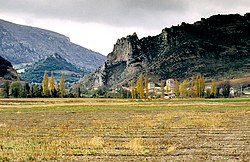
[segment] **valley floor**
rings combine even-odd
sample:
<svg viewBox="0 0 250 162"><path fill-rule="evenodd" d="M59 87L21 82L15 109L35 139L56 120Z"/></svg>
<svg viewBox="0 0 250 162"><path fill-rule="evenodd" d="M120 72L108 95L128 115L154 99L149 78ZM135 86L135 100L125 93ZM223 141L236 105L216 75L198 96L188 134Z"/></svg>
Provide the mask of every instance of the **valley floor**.
<svg viewBox="0 0 250 162"><path fill-rule="evenodd" d="M241 99L213 99L209 100L201 99L178 99L162 101L137 101L113 99L0 99L0 161L93 161L204 161L250 161L250 98Z"/></svg>

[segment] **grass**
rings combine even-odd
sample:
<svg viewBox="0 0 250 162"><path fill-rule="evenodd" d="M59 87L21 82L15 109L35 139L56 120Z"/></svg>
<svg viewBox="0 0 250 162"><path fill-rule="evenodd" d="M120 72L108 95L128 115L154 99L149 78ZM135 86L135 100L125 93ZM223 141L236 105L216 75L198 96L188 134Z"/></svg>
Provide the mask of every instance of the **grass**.
<svg viewBox="0 0 250 162"><path fill-rule="evenodd" d="M197 99L192 100L186 99L180 99L161 101L151 101L137 102L129 100L101 99L0 99L0 161L109 161L163 161L172 160L181 161L185 160L194 161L204 161L203 156L213 161L233 160L249 161L250 154L249 150L250 112L250 104L249 99L215 99L211 100Z"/></svg>

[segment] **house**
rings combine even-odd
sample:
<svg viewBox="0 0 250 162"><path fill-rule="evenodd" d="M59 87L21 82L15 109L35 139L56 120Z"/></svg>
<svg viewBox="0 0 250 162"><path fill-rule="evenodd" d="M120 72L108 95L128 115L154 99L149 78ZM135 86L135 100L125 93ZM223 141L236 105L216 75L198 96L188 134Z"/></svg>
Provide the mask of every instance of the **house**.
<svg viewBox="0 0 250 162"><path fill-rule="evenodd" d="M167 87L169 92L173 92L174 90L174 79L167 79L166 82L166 87Z"/></svg>

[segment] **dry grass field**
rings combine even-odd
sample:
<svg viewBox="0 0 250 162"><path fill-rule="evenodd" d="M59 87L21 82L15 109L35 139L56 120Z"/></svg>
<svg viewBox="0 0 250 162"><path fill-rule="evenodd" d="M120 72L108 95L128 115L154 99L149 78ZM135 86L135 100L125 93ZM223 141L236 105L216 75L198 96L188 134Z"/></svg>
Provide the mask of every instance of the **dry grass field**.
<svg viewBox="0 0 250 162"><path fill-rule="evenodd" d="M250 161L250 99L216 99L210 100L198 99L194 100L188 99L178 99L162 101L137 101L113 99L0 99L0 161Z"/></svg>

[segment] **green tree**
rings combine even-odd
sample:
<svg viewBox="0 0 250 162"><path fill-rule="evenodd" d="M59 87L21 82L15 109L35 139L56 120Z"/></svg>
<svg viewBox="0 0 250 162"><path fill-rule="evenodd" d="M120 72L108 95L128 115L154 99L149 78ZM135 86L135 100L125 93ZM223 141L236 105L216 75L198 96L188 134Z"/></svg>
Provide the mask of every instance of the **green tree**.
<svg viewBox="0 0 250 162"><path fill-rule="evenodd" d="M132 99L136 99L136 94L135 90L134 79L132 79L130 85L131 93Z"/></svg>
<svg viewBox="0 0 250 162"><path fill-rule="evenodd" d="M138 97L141 99L143 99L144 95L143 81L143 77L142 74L141 74L138 79L137 82L137 89Z"/></svg>
<svg viewBox="0 0 250 162"><path fill-rule="evenodd" d="M11 91L11 95L16 98L21 97L21 95L23 91L23 87L21 83L19 82L21 81L16 81L12 83L10 87Z"/></svg>
<svg viewBox="0 0 250 162"><path fill-rule="evenodd" d="M43 96L44 96L48 97L49 93L49 89L48 76L47 72L45 70L43 79L42 84L42 90Z"/></svg>
<svg viewBox="0 0 250 162"><path fill-rule="evenodd" d="M4 87L3 91L3 95L6 99L7 98L9 97L10 87L10 82L8 81L6 81L3 86Z"/></svg>
<svg viewBox="0 0 250 162"><path fill-rule="evenodd" d="M62 75L60 79L60 97L63 97L65 93L65 88L64 77L64 73L62 73Z"/></svg>
<svg viewBox="0 0 250 162"><path fill-rule="evenodd" d="M31 96L30 87L29 83L25 83L23 92L22 97L29 97L30 99Z"/></svg>
<svg viewBox="0 0 250 162"><path fill-rule="evenodd" d="M174 92L177 98L178 95L179 97L179 84L178 80L174 80Z"/></svg>

